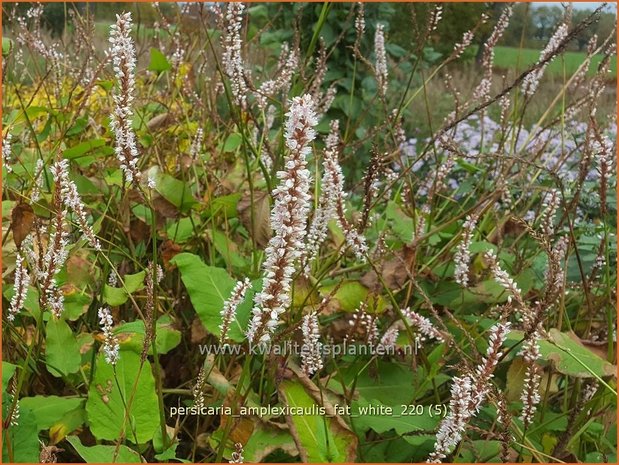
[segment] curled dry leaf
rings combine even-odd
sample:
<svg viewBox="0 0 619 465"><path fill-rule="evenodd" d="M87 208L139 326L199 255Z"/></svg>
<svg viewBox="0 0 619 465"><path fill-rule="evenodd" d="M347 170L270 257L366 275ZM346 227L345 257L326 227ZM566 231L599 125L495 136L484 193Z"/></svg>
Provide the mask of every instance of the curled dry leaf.
<svg viewBox="0 0 619 465"><path fill-rule="evenodd" d="M166 240L162 245L160 251L160 255L163 261L164 266L166 270L170 270L172 268L169 262L177 255L182 252L182 247L170 240Z"/></svg>
<svg viewBox="0 0 619 465"><path fill-rule="evenodd" d="M153 131L160 129L164 129L172 123L173 119L169 113L164 113L151 118L146 124L148 130Z"/></svg>
<svg viewBox="0 0 619 465"><path fill-rule="evenodd" d="M410 273L410 269L414 255L414 249L410 247L406 246L396 252L392 258L384 262L383 265L378 267L381 272L381 277L383 282L389 289L396 290L401 289L408 281ZM377 274L373 269L362 276L360 282L374 292L381 292L383 285Z"/></svg>
<svg viewBox="0 0 619 465"><path fill-rule="evenodd" d="M20 203L14 207L12 213L12 226L14 242L19 249L23 241L31 231L34 225L35 219L35 215L31 205L24 203Z"/></svg>
<svg viewBox="0 0 619 465"><path fill-rule="evenodd" d="M264 192L259 192L255 191L253 195L253 202L250 194L246 192L238 203L237 210L243 226L248 230L258 246L262 247L266 245L271 237L270 212L269 195ZM253 224L252 221L252 213L253 215Z"/></svg>

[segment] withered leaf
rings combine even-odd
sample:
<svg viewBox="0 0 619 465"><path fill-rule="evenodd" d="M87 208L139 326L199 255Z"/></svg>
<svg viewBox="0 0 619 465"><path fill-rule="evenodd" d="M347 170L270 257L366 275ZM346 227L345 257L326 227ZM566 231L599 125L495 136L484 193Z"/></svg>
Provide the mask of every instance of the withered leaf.
<svg viewBox="0 0 619 465"><path fill-rule="evenodd" d="M414 251L411 247L405 247L399 251L390 259L383 263L382 268L381 276L384 283L389 289L396 290L401 289L408 281L411 263ZM377 292L381 292L382 284L374 270L371 270L360 279L360 282L371 290Z"/></svg>
<svg viewBox="0 0 619 465"><path fill-rule="evenodd" d="M244 227L248 230L258 246L263 247L267 244L271 236L269 195L264 192L254 192L253 197L253 203L250 195L247 191L237 204L237 210L241 221ZM253 213L253 229L252 226L252 211Z"/></svg>
<svg viewBox="0 0 619 465"><path fill-rule="evenodd" d="M192 322L191 327L191 343L196 344L201 343L206 340L207 335L208 335L204 326L198 317L195 317Z"/></svg>
<svg viewBox="0 0 619 465"><path fill-rule="evenodd" d="M20 203L14 207L12 213L12 226L14 241L17 247L20 248L23 241L28 235L34 226L35 216L33 209L29 204L24 203Z"/></svg>
<svg viewBox="0 0 619 465"><path fill-rule="evenodd" d="M138 219L132 219L130 222L129 233L132 239L135 243L146 242L150 239L151 229L149 225L144 222Z"/></svg>
<svg viewBox="0 0 619 465"><path fill-rule="evenodd" d="M179 213L178 208L170 202L164 198L160 196L155 196L152 201L158 217L169 218L175 218Z"/></svg>
<svg viewBox="0 0 619 465"><path fill-rule="evenodd" d="M170 265L169 263L171 259L178 254L182 252L181 246L168 239L162 245L160 250L160 254L162 258L165 270L170 270Z"/></svg>
<svg viewBox="0 0 619 465"><path fill-rule="evenodd" d="M147 128L151 131L161 128L163 128L168 125L172 122L172 118L170 117L169 113L164 113L151 118L147 123Z"/></svg>

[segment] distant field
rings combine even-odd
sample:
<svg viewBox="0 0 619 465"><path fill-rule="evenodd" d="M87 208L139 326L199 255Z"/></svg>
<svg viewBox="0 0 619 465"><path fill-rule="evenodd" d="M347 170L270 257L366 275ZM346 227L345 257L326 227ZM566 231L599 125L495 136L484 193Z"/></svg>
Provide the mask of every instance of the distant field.
<svg viewBox="0 0 619 465"><path fill-rule="evenodd" d="M495 63L497 67L505 69L509 68L513 69L516 65L521 70L537 61L539 57L540 51L532 49L520 49L512 47L506 47L496 46ZM548 72L554 75L562 75L564 67L567 74L573 74L586 57L586 52L567 52L561 57L556 59L548 66ZM593 65L591 66L588 74L592 76L601 58L600 54L593 58ZM612 77L617 77L617 66L616 57L612 57Z"/></svg>

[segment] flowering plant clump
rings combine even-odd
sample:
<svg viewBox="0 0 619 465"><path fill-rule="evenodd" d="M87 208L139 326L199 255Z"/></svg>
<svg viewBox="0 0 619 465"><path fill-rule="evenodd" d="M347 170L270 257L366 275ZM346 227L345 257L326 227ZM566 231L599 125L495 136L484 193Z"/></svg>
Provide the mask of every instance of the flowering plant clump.
<svg viewBox="0 0 619 465"><path fill-rule="evenodd" d="M294 3L182 2L93 4L3 4L2 181L3 233L2 268L2 460L8 463L98 462L273 463L572 463L616 463L617 355L616 12L604 6L573 8L567 4Z"/></svg>

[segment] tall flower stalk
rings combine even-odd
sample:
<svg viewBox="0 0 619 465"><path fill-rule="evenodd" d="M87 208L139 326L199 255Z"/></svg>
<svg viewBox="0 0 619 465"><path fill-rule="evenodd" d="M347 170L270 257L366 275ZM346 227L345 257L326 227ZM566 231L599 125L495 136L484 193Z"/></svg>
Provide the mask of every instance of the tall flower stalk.
<svg viewBox="0 0 619 465"><path fill-rule="evenodd" d="M539 332L535 331L531 338L525 342L519 355L522 355L526 366L523 390L521 394L521 398L523 406L520 418L523 422L526 429L533 421L537 406L541 399L539 391L541 380L540 368L536 361L541 357L539 342Z"/></svg>
<svg viewBox="0 0 619 465"><path fill-rule="evenodd" d="M225 301L221 312L222 322L220 326L220 339L223 344L228 341L228 333L230 326L235 318L238 306L242 303L245 298L246 293L251 286L251 281L247 277L245 280L237 282L229 298Z"/></svg>
<svg viewBox="0 0 619 465"><path fill-rule="evenodd" d="M306 247L306 266L305 271L309 273L309 263L317 256L320 246L327 237L329 219L335 219L339 227L343 230L346 242L358 259L363 261L367 252L367 245L364 237L346 217L346 206L345 202L347 194L344 190L344 177L339 163L337 147L339 140L339 123L335 120L331 125L331 129L327 138L323 161L323 176L321 182L321 191L318 206L313 216L308 235Z"/></svg>
<svg viewBox="0 0 619 465"><path fill-rule="evenodd" d="M2 144L2 159L4 167L8 170L6 171L10 173L12 172L11 159L11 155L12 151L11 146L12 135L8 132L4 138L3 137Z"/></svg>
<svg viewBox="0 0 619 465"><path fill-rule="evenodd" d="M61 196L63 204L74 212L79 228L92 247L97 251L101 251L101 245L88 221L85 207L80 197L74 182L69 179L69 160L63 159L55 164L52 169L52 174L61 192Z"/></svg>
<svg viewBox="0 0 619 465"><path fill-rule="evenodd" d="M316 134L314 128L317 124L313 99L307 94L302 97L295 97L287 114L285 129L285 138L289 153L285 159L283 170L276 173L281 183L273 190L274 204L271 214L271 223L274 233L265 251L263 290L255 296L253 313L247 335L251 343L265 344L269 342L281 316L290 304L292 279L295 269L295 263L303 254L310 203L310 173L307 167L307 158L311 151L311 144Z"/></svg>
<svg viewBox="0 0 619 465"><path fill-rule="evenodd" d="M470 249L477 220L476 216L468 215L463 225L463 235L462 240L458 246L454 259L455 265L454 277L457 283L464 287L468 287L469 277L469 268L471 256Z"/></svg>
<svg viewBox="0 0 619 465"><path fill-rule="evenodd" d="M113 331L113 319L109 307L103 307L98 310L98 315L104 338L103 349L106 362L115 366L119 359L119 343L117 338Z"/></svg>
<svg viewBox="0 0 619 465"><path fill-rule="evenodd" d="M537 63L537 68L527 75L523 80L521 90L525 96L530 97L535 93L546 69L548 65L557 55L557 51L562 43L568 35L568 25L562 22L558 27L541 53Z"/></svg>
<svg viewBox="0 0 619 465"><path fill-rule="evenodd" d="M490 382L499 359L502 354L500 349L509 333L510 323L498 323L489 330L489 344L485 356L473 373L454 378L451 390L451 397L448 415L441 421L436 437L435 448L428 458L427 463L441 463L454 449L461 440L469 422L479 411L482 403L490 391Z"/></svg>
<svg viewBox="0 0 619 465"><path fill-rule="evenodd" d="M124 175L125 183L130 184L139 182L140 174L137 167L138 157L138 152L135 133L132 128L132 106L135 96L135 79L136 53L134 43L131 37L132 20L131 13L125 13L117 16L116 24L111 26L109 41L111 45L109 53L111 55L118 84L113 96L115 107L111 117L110 127L116 138L115 151Z"/></svg>
<svg viewBox="0 0 619 465"><path fill-rule="evenodd" d="M303 346L301 354L303 371L309 376L322 369L323 368L323 364L321 356L321 348L319 327L319 323L316 312L313 312L304 316L302 324Z"/></svg>
<svg viewBox="0 0 619 465"><path fill-rule="evenodd" d="M240 107L244 109L247 103L247 86L245 80L245 71L242 56L242 41L240 33L241 31L245 6L243 2L232 2L227 5L226 20L226 29L222 40L223 50L222 61L225 73L230 80L231 91L235 101Z"/></svg>
<svg viewBox="0 0 619 465"><path fill-rule="evenodd" d="M30 282L30 278L21 253L17 252L16 259L15 276L14 280L13 293L10 304L8 315L7 317L8 321L13 321L17 313L22 309L26 299Z"/></svg>
<svg viewBox="0 0 619 465"><path fill-rule="evenodd" d="M386 95L388 84L388 72L386 52L385 47L384 28L384 24L377 24L374 40L374 48L376 64L375 65L375 73L379 91L382 97Z"/></svg>
<svg viewBox="0 0 619 465"><path fill-rule="evenodd" d="M63 294L57 285L56 276L61 270L68 257L68 252L67 248L69 244L68 239L67 224L68 210L66 204L63 204L62 197L62 192L60 186L56 186L53 199L53 204L56 211L47 230L49 238L48 245L42 260L33 262L37 268L37 278L41 285L41 306L50 309L55 318L59 318L64 309L64 298ZM40 236L46 232L40 229L36 233Z"/></svg>

